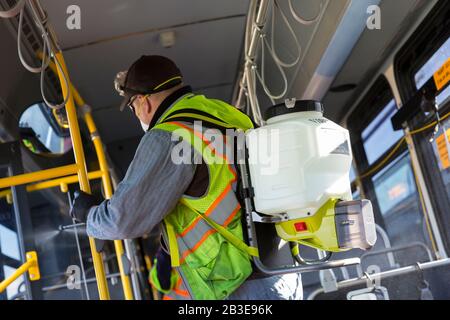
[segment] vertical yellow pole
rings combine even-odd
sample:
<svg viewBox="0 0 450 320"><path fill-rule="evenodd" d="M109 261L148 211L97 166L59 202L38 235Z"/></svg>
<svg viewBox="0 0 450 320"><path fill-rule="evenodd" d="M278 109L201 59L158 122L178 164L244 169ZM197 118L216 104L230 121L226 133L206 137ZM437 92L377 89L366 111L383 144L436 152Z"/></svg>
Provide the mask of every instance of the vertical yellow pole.
<svg viewBox="0 0 450 320"><path fill-rule="evenodd" d="M102 183L104 187L106 199L110 199L113 194L112 185L109 172L109 168L103 148L102 142L91 113L89 110L84 110L84 118L90 134L92 138L102 174ZM129 276L125 272L122 258L125 254L122 240L115 240L114 244L123 288L124 294L126 300L133 300L134 298ZM85 106L85 102L77 90L70 81L69 83L71 92L75 103L78 107L82 108ZM57 69L54 63L50 62L50 67L56 75L57 73ZM42 59L42 53L38 53L39 58Z"/></svg>
<svg viewBox="0 0 450 320"><path fill-rule="evenodd" d="M108 165L101 140L91 114L90 112L85 112L85 120L92 138L98 159L101 173L102 171L102 181L104 188L105 198L110 200L113 194L112 185ZM114 243L123 288L124 294L126 300L134 300L133 293L129 276L125 272L123 262L123 258L125 255L123 244L121 240L115 240Z"/></svg>
<svg viewBox="0 0 450 320"><path fill-rule="evenodd" d="M91 193L90 185L88 178L84 152L81 137L76 110L74 103L73 96L71 96L66 105L66 109L74 153L75 161L78 167L77 173L81 190L87 193ZM110 297L101 254L96 250L95 239L89 236L89 241L92 255L94 268L98 286L99 296L101 300L109 300ZM64 98L69 94L69 88L66 87L64 77L65 77L69 85L70 81L65 63L62 53L60 51L55 54L55 58L61 67L63 69L57 68L58 75L61 85Z"/></svg>

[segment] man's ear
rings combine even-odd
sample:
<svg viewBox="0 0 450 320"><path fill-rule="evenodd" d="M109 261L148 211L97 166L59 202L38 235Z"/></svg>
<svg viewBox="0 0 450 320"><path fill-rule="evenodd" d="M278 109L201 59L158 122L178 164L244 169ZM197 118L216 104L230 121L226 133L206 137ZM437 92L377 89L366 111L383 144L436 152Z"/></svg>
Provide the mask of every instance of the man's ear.
<svg viewBox="0 0 450 320"><path fill-rule="evenodd" d="M147 114L151 114L154 110L153 111L153 106L151 102L150 97L146 97L145 100L145 110Z"/></svg>

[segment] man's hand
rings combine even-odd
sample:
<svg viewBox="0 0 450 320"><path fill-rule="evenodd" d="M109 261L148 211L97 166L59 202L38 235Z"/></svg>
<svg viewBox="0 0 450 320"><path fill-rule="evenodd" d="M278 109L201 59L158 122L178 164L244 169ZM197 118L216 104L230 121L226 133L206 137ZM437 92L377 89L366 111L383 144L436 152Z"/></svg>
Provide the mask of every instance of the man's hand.
<svg viewBox="0 0 450 320"><path fill-rule="evenodd" d="M93 196L82 191L75 191L74 196L72 207L70 211L70 215L79 222L86 223L88 214L90 209L97 204L96 197Z"/></svg>

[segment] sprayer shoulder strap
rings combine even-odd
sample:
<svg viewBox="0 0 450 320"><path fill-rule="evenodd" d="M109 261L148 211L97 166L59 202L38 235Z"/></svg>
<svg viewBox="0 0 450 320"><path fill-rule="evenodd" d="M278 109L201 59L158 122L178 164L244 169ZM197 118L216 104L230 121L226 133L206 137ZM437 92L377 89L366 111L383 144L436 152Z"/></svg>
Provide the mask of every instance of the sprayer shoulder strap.
<svg viewBox="0 0 450 320"><path fill-rule="evenodd" d="M259 257L258 249L254 247L249 246L242 240L237 237L232 233L224 227L214 221L194 208L188 201L182 199L180 202L188 207L192 210L210 225L214 229L220 234L228 241L237 248L246 253L247 253L251 256Z"/></svg>
<svg viewBox="0 0 450 320"><path fill-rule="evenodd" d="M170 255L171 261L171 266L174 267L179 267L180 265L180 260L178 244L174 226L167 220L169 219L164 219L164 221L166 228Z"/></svg>
<svg viewBox="0 0 450 320"><path fill-rule="evenodd" d="M189 202L182 199L180 202L185 205L192 210L204 220L215 230L220 234L230 243L237 248L250 256L259 257L259 253L257 247L252 247L248 245L242 240L237 237L228 230L208 217L201 213L192 206ZM173 226L167 220L165 221L167 229L169 245L170 249L171 261L172 267L180 267L180 260L177 241L175 231Z"/></svg>

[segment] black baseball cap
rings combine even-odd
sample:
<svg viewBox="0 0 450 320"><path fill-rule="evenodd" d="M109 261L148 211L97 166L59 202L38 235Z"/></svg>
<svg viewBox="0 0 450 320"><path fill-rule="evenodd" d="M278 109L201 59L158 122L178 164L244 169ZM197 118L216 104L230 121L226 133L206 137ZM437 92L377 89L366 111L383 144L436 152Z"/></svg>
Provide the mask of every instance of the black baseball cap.
<svg viewBox="0 0 450 320"><path fill-rule="evenodd" d="M119 91L124 98L124 99L120 106L121 111L126 107L132 97L139 94L144 95L157 93L174 87L182 83L182 75L179 69L173 61L168 58L163 56L153 55L146 56L144 55L132 64L126 73L123 83L119 83Z"/></svg>

